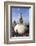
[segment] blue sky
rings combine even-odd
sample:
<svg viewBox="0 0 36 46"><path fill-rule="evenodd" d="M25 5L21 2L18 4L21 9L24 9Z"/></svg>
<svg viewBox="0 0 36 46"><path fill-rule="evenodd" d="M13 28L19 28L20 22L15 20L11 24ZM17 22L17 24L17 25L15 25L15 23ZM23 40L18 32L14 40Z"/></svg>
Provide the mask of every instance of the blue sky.
<svg viewBox="0 0 36 46"><path fill-rule="evenodd" d="M22 13L23 21L26 23L30 22L29 21L29 8L21 8L17 7L19 8L15 7L17 8L13 7L12 10L12 22L15 20L17 23L19 21L20 13Z"/></svg>

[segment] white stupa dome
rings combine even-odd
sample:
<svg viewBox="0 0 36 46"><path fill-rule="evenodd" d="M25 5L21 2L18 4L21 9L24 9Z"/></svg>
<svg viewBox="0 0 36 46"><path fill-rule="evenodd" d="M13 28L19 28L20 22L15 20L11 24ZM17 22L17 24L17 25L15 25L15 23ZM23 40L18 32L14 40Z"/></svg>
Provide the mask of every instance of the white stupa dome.
<svg viewBox="0 0 36 46"><path fill-rule="evenodd" d="M17 31L20 35L21 34L25 32L24 28L25 30L25 28L24 24L17 24L14 28L15 33L17 29Z"/></svg>

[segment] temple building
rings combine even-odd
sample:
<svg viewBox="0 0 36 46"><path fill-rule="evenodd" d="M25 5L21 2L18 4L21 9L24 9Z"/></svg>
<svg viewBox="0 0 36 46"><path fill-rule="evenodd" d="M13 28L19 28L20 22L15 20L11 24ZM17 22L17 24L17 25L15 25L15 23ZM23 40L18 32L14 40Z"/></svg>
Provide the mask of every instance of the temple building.
<svg viewBox="0 0 36 46"><path fill-rule="evenodd" d="M20 13L19 24L18 24L14 27L14 31L20 33L18 34L23 34L25 32L24 28L25 30L25 25L23 23L23 18L22 13Z"/></svg>

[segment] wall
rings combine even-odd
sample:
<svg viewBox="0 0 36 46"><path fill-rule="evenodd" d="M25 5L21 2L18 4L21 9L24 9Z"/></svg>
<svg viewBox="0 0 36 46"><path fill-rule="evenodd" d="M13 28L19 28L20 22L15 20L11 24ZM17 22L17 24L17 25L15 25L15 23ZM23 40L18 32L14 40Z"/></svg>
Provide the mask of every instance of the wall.
<svg viewBox="0 0 36 46"><path fill-rule="evenodd" d="M7 46L7 45L4 45L4 40L3 39L4 39L4 1L6 1L6 0L0 0L0 46ZM36 46L36 43L29 43L29 44L11 44L11 45L8 45L8 46ZM12 1L21 1L21 2L26 2L27 1L27 2L35 2L36 3L36 1L35 0L12 0ZM36 24L35 24L35 34L36 34ZM36 19L36 13L35 13L35 19ZM35 5L35 10L36 10L36 5ZM36 23L36 20L35 20L35 23ZM9 0L8 1L9 1ZM11 1L11 0L10 0Z"/></svg>
<svg viewBox="0 0 36 46"><path fill-rule="evenodd" d="M35 43L36 41L36 0L35 2Z"/></svg>

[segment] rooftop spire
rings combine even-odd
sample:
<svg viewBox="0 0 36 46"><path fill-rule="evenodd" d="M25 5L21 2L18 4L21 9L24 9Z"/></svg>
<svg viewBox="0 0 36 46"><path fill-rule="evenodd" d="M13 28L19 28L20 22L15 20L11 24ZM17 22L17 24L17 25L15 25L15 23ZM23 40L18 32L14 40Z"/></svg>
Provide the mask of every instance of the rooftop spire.
<svg viewBox="0 0 36 46"><path fill-rule="evenodd" d="M23 23L22 13L20 13L20 20L19 18L20 23Z"/></svg>

